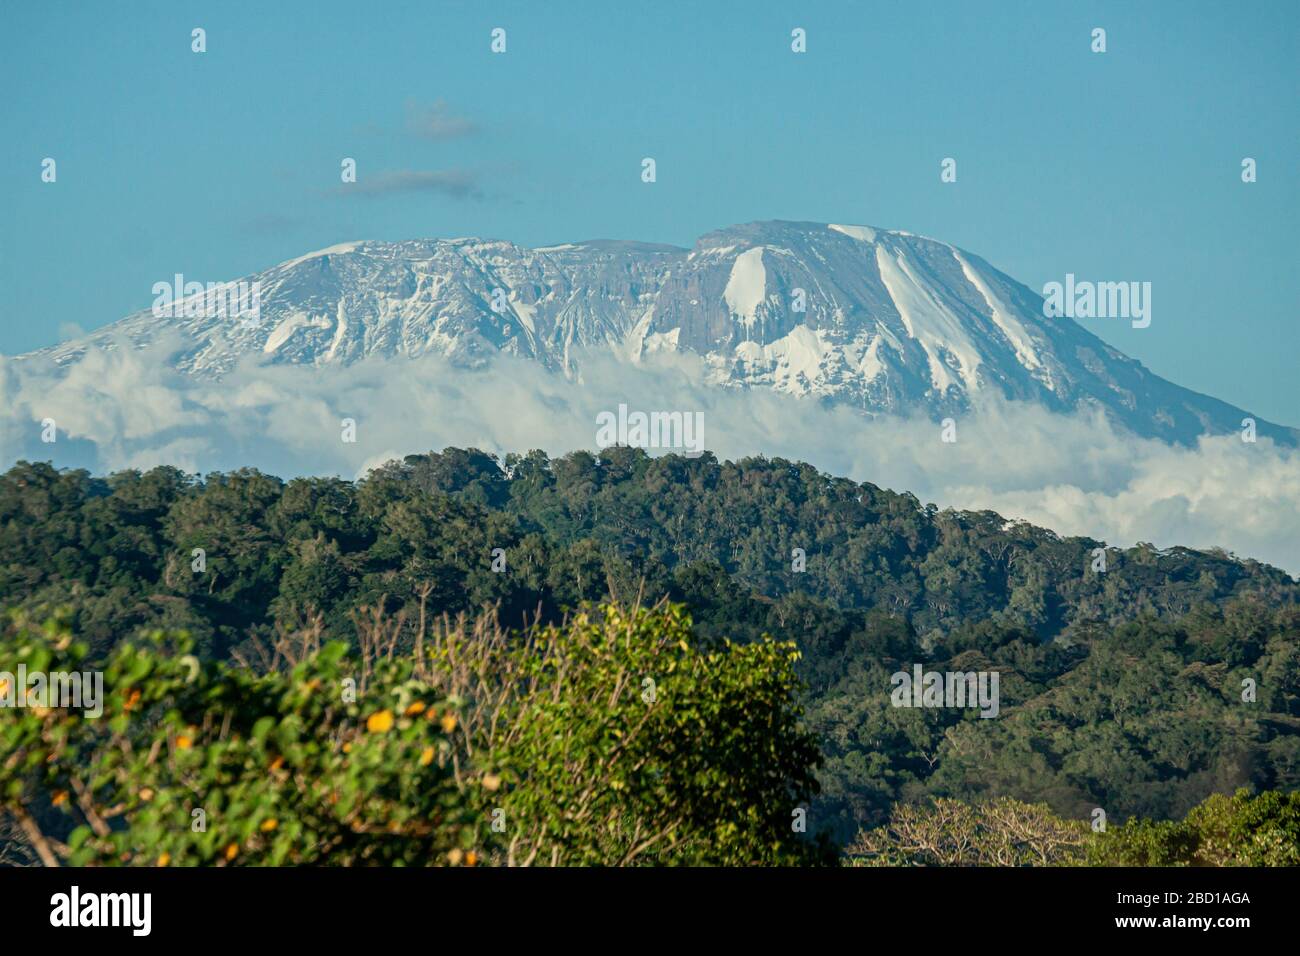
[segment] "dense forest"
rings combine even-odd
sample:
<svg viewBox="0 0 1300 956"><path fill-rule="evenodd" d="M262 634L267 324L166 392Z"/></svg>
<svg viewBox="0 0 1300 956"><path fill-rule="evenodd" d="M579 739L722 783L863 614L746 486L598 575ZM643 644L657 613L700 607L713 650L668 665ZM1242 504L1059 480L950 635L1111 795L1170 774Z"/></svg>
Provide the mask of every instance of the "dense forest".
<svg viewBox="0 0 1300 956"><path fill-rule="evenodd" d="M181 636L206 669L261 662L270 671L281 649L304 634L365 650L382 630L398 655L410 655L436 621L489 619L502 633L558 626L607 598L627 607L683 606L692 645L725 687L745 653L789 644L800 731L786 731L783 773L798 781L803 732L820 753L795 799L807 801L807 833L825 833L836 847L868 846L909 808L1021 801L1072 826L1102 810L1110 821L1181 821L1214 794L1300 790L1300 585L1278 569L1216 551L1105 548L1104 542L1063 536L988 512L942 511L913 497L823 474L808 465L763 457L727 462L614 448L551 459L539 451L500 460L476 450L451 449L387 464L356 483L334 478L279 479L250 470L199 478L168 468L98 477L22 461L0 478L0 606L10 610L10 637L37 621L55 621L97 663L123 653L126 638L152 631ZM891 675L919 664L933 670L995 671L1001 676L998 719L981 719L973 709L892 707ZM795 726L771 685L766 692L784 725Z"/></svg>

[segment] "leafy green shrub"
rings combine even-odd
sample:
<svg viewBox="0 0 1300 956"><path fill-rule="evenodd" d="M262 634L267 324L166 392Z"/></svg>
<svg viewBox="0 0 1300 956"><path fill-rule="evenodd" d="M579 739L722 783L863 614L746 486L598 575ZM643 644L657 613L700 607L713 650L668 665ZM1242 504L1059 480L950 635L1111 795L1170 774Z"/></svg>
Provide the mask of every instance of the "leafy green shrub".
<svg viewBox="0 0 1300 956"><path fill-rule="evenodd" d="M98 720L64 707L9 710L0 728L0 807L20 821L46 861L61 855L74 864L397 865L473 862L490 847L491 834L479 803L481 773L453 759L450 735L456 724L456 702L437 699L426 685L411 679L412 661L399 658L377 662L350 704L343 693L345 679L356 680L344 659L345 645L332 643L286 672L259 673L200 662L188 653L188 640L154 633L139 642L120 643L104 666L105 710ZM83 667L85 651L57 623L38 631L19 624L0 643L0 670L73 671ZM41 833L35 819L46 807L55 808L74 825L65 843Z"/></svg>
<svg viewBox="0 0 1300 956"><path fill-rule="evenodd" d="M1216 793L1191 810L1184 821L1159 821L1137 818L1095 833L1085 821L1058 818L1045 804L1033 805L1005 798L974 804L941 798L930 805L896 804L888 825L861 832L845 853L849 865L900 866L1011 866L1034 865L1150 866L1294 866L1300 864L1300 793L1266 792L1252 798L1244 788L1231 797Z"/></svg>
<svg viewBox="0 0 1300 956"><path fill-rule="evenodd" d="M348 656L343 644L281 641L257 668L199 662L187 639L158 632L118 644L104 666L104 714L96 720L68 708L26 708L7 712L0 728L0 812L17 822L45 863L166 865L693 864L793 864L827 860L827 848L796 833L796 811L815 791L816 745L798 725L794 648L767 640L704 651L693 648L690 618L679 605L627 610L612 605L581 612L567 624L507 633L488 617L419 631L414 648L399 650L401 629L379 612L358 618L360 655ZM0 638L0 670L71 671L85 669L86 651L59 622L37 629L19 620Z"/></svg>
<svg viewBox="0 0 1300 956"><path fill-rule="evenodd" d="M796 810L817 790L812 771L819 758L814 739L798 725L794 646L768 640L704 651L694 649L691 622L683 607L666 603L652 610L605 605L576 615L566 625L535 628L516 639L496 628L455 626L436 633L425 670L439 691L468 700L465 729L470 750L491 752L512 785L499 801L508 823L507 862L563 864L795 864L827 859L827 850L795 832Z"/></svg>
<svg viewBox="0 0 1300 956"><path fill-rule="evenodd" d="M1253 797L1243 788L1231 797L1216 793L1191 810L1183 822L1134 820L1100 834L1090 849L1090 861L1096 865L1149 866L1300 866L1300 793L1269 791Z"/></svg>

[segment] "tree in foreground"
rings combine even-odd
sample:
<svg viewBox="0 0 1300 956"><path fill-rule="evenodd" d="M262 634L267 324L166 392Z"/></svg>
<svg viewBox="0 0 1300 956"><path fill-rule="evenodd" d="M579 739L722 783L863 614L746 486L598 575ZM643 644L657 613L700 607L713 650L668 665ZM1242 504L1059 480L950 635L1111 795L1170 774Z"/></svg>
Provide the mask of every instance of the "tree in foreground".
<svg viewBox="0 0 1300 956"><path fill-rule="evenodd" d="M9 712L0 731L0 808L19 825L44 863L70 862L77 865L401 865L469 860L485 851L488 835L477 794L481 768L456 764L451 739L458 707L411 679L409 661L379 660L358 686L340 643L324 647L287 669L263 673L197 661L186 638L157 633L118 646L103 668L103 715L96 719L50 700ZM37 631L18 624L5 635L0 654L0 672L25 663L27 674L84 671L84 651L56 623Z"/></svg>
<svg viewBox="0 0 1300 956"><path fill-rule="evenodd" d="M619 864L794 865L831 860L827 846L803 837L805 806L817 787L813 771L820 758L814 738L800 726L794 645L769 641L696 649L689 616L680 605L662 604L651 610L606 605L579 613L565 625L531 629L522 636L505 633L486 620L435 629L431 643L416 650L420 671L439 694L467 702L462 732L465 753L490 754L509 782L497 806L506 822L505 863L610 865Z"/></svg>
<svg viewBox="0 0 1300 956"><path fill-rule="evenodd" d="M1300 866L1300 792L1268 791L1252 797L1244 788L1232 796L1213 794L1189 812L1183 821L1160 821L1138 818L1094 832L1086 821L1058 818L1046 804L1028 804L1005 797L972 805L949 799L938 799L931 805L895 804L889 825L862 831L846 851L846 862L859 866Z"/></svg>
<svg viewBox="0 0 1300 956"><path fill-rule="evenodd" d="M1029 804L1006 797L972 805L941 797L931 806L900 804L894 808L889 825L861 832L845 852L850 865L868 866L1042 866L1081 864L1090 830L1085 822L1060 819L1044 804Z"/></svg>
<svg viewBox="0 0 1300 956"><path fill-rule="evenodd" d="M1090 848L1089 861L1096 865L1144 866L1300 866L1300 792L1269 791L1253 796L1242 788L1233 795L1214 794L1192 809L1183 821L1132 820L1098 835Z"/></svg>
<svg viewBox="0 0 1300 956"><path fill-rule="evenodd" d="M154 865L799 864L825 860L825 846L803 838L795 824L815 788L816 745L799 724L793 646L771 642L696 648L689 618L679 606L625 609L613 605L585 610L564 625L506 633L488 617L419 628L412 646L401 646L408 632L377 614L358 617L359 650L321 641L318 631L279 642L253 666L199 662L185 636L158 632L117 645L103 665L103 715L97 719L45 699L6 712L0 731L0 814L44 864ZM54 673L89 670L85 650L57 620L40 627L16 618L0 637L0 672Z"/></svg>

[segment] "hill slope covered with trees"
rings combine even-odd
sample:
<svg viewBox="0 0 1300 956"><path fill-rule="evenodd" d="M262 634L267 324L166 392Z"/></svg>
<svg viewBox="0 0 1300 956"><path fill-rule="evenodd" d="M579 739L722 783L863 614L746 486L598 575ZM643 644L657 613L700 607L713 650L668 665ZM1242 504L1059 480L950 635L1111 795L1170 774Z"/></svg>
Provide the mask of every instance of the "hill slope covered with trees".
<svg viewBox="0 0 1300 956"><path fill-rule="evenodd" d="M687 605L702 650L758 643L764 634L797 645L803 721L823 753L808 823L846 846L860 830L886 826L896 803L1009 798L1045 805L1068 820L1085 820L1099 807L1115 822L1136 816L1178 821L1212 793L1300 789L1300 585L1278 569L1219 552L1104 547L983 512L942 511L915 498L820 473L809 465L758 458L727 463L615 448L552 459L537 451L499 461L478 451L453 449L393 462L357 482L322 477L285 481L250 470L198 478L167 468L99 477L22 462L0 477L0 604L28 622L58 615L95 661L107 659L127 636L154 629L191 635L195 654L206 663L267 661L287 635L307 633L358 645L369 621L388 621L396 647L409 654L427 621L492 608L504 628L561 622L567 612L609 596L650 606L663 597ZM919 663L928 669L999 672L1002 703L997 720L953 708L913 709L890 706L890 675Z"/></svg>

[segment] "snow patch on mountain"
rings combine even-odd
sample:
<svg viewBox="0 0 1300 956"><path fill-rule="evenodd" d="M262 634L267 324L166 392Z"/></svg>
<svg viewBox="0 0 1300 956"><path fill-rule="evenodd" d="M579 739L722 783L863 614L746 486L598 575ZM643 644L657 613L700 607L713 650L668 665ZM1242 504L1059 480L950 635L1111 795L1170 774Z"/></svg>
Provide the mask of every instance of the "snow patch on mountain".
<svg viewBox="0 0 1300 956"><path fill-rule="evenodd" d="M516 315L522 324L527 330L530 335L535 335L536 331L533 321L533 317L536 310L536 304L527 303L516 298L512 292L509 301Z"/></svg>
<svg viewBox="0 0 1300 956"><path fill-rule="evenodd" d="M761 345L753 341L743 342L736 347L737 361L766 370L778 390L800 395L810 393L819 378L823 362L834 350L823 331L810 329L806 326L798 326L787 335L766 345Z"/></svg>
<svg viewBox="0 0 1300 956"><path fill-rule="evenodd" d="M280 264L277 268L287 269L311 260L332 255L342 255L355 251L366 244L365 239L337 244L320 250L303 255Z"/></svg>
<svg viewBox="0 0 1300 956"><path fill-rule="evenodd" d="M881 336L877 335L873 338L857 364L858 371L866 382L872 382L885 373L885 366L878 353L883 340Z"/></svg>
<svg viewBox="0 0 1300 956"><path fill-rule="evenodd" d="M760 246L741 253L735 259L722 297L733 314L738 316L748 325L753 323L758 308L766 298L766 271L763 264L764 247Z"/></svg>
<svg viewBox="0 0 1300 956"><path fill-rule="evenodd" d="M336 357L339 347L342 342L347 331L347 319L344 300L340 298L337 305L335 333L325 357L326 362L332 362Z"/></svg>
<svg viewBox="0 0 1300 956"><path fill-rule="evenodd" d="M263 351L268 354L276 352L299 328L329 328L332 324L328 318L318 317L312 317L300 312L291 315L279 322L267 339L263 347Z"/></svg>
<svg viewBox="0 0 1300 956"><path fill-rule="evenodd" d="M855 225L829 224L829 229L843 234L858 240L874 244L877 239L877 231L871 227Z"/></svg>
<svg viewBox="0 0 1300 956"><path fill-rule="evenodd" d="M978 370L981 364L980 353L960 321L914 270L913 265L902 250L890 251L883 245L876 245L876 258L881 277L910 337L919 343L927 356L931 382L938 392L943 393L956 384L953 374L954 370L970 392L979 388Z"/></svg>
<svg viewBox="0 0 1300 956"><path fill-rule="evenodd" d="M1011 310L1002 302L959 251L954 249L953 254L967 280L975 287L989 308L992 320L1005 335L1014 348L1017 360L1029 370L1039 370L1043 368L1043 363L1036 354L1033 343L1024 325L1014 318Z"/></svg>

